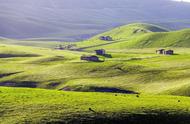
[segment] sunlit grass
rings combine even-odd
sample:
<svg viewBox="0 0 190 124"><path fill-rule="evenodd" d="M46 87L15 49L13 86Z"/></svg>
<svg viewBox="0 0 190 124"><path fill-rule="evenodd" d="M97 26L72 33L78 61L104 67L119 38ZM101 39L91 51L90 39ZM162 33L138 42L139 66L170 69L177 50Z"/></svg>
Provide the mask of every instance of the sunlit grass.
<svg viewBox="0 0 190 124"><path fill-rule="evenodd" d="M110 123L119 122L134 122L137 118L141 116L144 118L149 119L154 118L156 124L156 118L162 117L162 121L169 119L177 119L174 121L178 122L182 121L188 123L189 121L188 117L190 116L189 105L190 107L190 99L186 97L168 96L141 95L138 97L135 95L114 94L98 93L92 93L68 92L49 90L34 89L30 89L0 88L0 112L1 116L0 118L0 122L4 124L29 123L61 123L75 122L82 123L83 121L88 122L92 121L102 123L106 121ZM183 118L183 114L187 114L184 117L187 120L182 120ZM146 123L146 121L142 119L141 123ZM174 118L178 116L178 119Z"/></svg>

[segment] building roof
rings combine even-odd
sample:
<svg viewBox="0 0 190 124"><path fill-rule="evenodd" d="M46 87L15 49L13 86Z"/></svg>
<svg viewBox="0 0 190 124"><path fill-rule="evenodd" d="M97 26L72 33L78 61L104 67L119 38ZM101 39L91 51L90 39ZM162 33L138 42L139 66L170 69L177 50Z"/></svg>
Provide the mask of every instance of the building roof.
<svg viewBox="0 0 190 124"><path fill-rule="evenodd" d="M168 51L174 51L172 50L165 50Z"/></svg>
<svg viewBox="0 0 190 124"><path fill-rule="evenodd" d="M103 49L97 49L99 50L94 50L97 51L106 51Z"/></svg>

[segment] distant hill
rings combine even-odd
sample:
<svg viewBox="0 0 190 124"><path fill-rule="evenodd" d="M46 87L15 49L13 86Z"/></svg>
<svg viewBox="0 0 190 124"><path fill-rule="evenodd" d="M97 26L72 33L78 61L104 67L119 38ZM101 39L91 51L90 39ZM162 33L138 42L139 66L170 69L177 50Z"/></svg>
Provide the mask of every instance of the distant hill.
<svg viewBox="0 0 190 124"><path fill-rule="evenodd" d="M30 1L26 0L17 0L16 2L13 0L1 0L0 8L0 36L9 38L24 39L38 39L46 41L52 40L65 41L76 41L88 38L92 36L121 25L128 24L132 22L141 22L152 23L161 25L170 29L180 29L190 27L190 12L190 4L188 3L175 2L170 0L116 0L62 0L34 0Z"/></svg>
<svg viewBox="0 0 190 124"><path fill-rule="evenodd" d="M95 49L99 48L112 49L116 49L135 48L143 48L162 47L190 47L190 29L185 29L177 31L170 31L167 29L156 25L140 23L135 23L137 24L132 24L124 26L119 27L109 31L102 34L100 34L87 41L82 42L78 43L80 47L86 49L90 48ZM111 36L113 39L113 41L105 41L99 40L100 35L101 36Z"/></svg>
<svg viewBox="0 0 190 124"><path fill-rule="evenodd" d="M100 34L95 37L96 38L100 36L110 36L115 40L125 39L130 36L135 36L144 34L152 32L167 32L170 30L168 29L157 25L142 23L133 23L135 24L131 24L118 27L111 30L107 32Z"/></svg>

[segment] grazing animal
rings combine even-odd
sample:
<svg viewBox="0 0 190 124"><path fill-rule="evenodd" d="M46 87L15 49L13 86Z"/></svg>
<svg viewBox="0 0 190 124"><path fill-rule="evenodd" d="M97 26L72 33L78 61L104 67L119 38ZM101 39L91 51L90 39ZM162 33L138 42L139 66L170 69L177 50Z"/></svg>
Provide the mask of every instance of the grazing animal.
<svg viewBox="0 0 190 124"><path fill-rule="evenodd" d="M136 96L138 99L140 97L138 93Z"/></svg>
<svg viewBox="0 0 190 124"><path fill-rule="evenodd" d="M91 108L89 108L89 111L94 112L96 112Z"/></svg>
<svg viewBox="0 0 190 124"><path fill-rule="evenodd" d="M179 99L178 102L181 102Z"/></svg>

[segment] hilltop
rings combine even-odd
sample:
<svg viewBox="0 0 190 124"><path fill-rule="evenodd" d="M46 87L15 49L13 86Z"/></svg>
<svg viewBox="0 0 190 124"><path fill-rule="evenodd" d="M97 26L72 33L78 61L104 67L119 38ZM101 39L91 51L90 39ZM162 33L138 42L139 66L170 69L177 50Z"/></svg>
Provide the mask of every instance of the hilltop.
<svg viewBox="0 0 190 124"><path fill-rule="evenodd" d="M114 40L127 39L127 37L136 36L152 32L167 32L170 30L163 27L157 25L144 23L133 23L131 24L130 24L118 27L113 29L109 31L98 35L93 38L98 38L100 36L111 36Z"/></svg>
<svg viewBox="0 0 190 124"><path fill-rule="evenodd" d="M103 48L104 46L105 45L125 41L130 39L135 38L144 34L150 33L153 32L167 32L170 30L163 27L151 24L141 23L134 23L132 24L126 25L115 28L111 30L97 35L93 37L86 41L76 43L80 47L87 47L99 45L103 44ZM108 36L112 37L113 41L104 41L99 39L100 36Z"/></svg>
<svg viewBox="0 0 190 124"><path fill-rule="evenodd" d="M186 29L175 31L170 31L166 28L155 25L149 24L138 23L136 24L132 24L124 26L119 27L104 33L98 35L87 41L81 42L77 45L83 49L91 49L104 48L109 50L118 49L137 48L151 48L170 47L190 47L190 39L189 35L190 33L190 29ZM113 38L113 41L103 41L98 38L101 36L109 36Z"/></svg>

